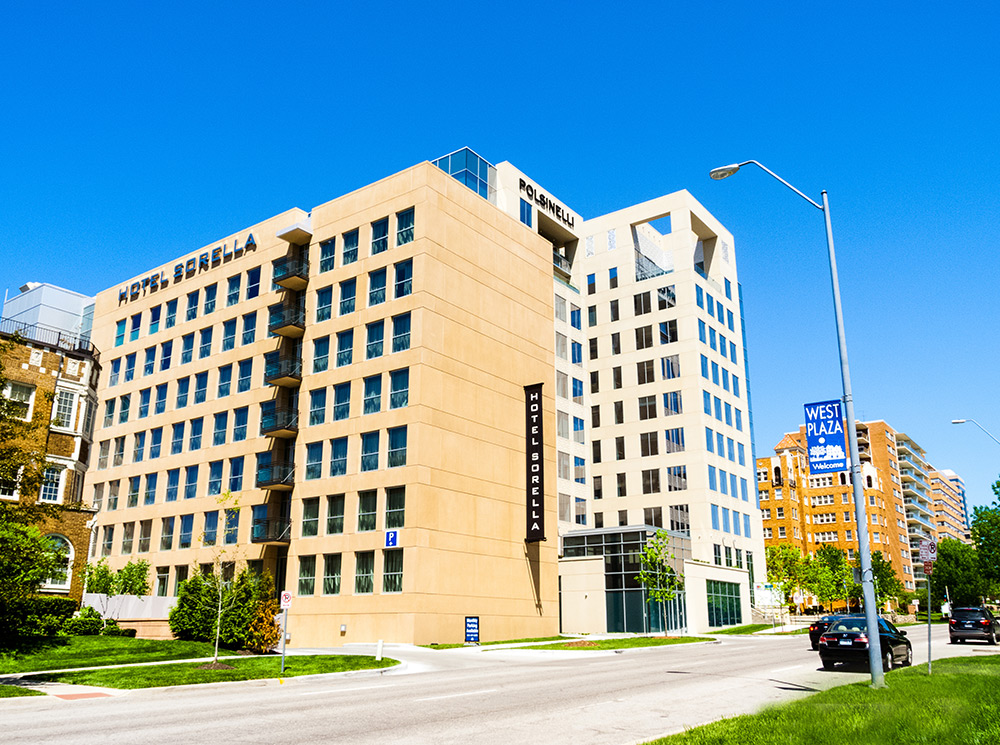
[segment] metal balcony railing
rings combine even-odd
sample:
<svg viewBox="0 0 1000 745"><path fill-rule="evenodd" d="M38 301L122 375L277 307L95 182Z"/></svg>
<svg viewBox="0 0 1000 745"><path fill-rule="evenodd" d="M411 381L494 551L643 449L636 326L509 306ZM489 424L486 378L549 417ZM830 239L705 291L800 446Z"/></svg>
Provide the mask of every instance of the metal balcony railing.
<svg viewBox="0 0 1000 745"><path fill-rule="evenodd" d="M289 543L291 536L291 521L286 519L258 519L253 521L251 533L251 543Z"/></svg>

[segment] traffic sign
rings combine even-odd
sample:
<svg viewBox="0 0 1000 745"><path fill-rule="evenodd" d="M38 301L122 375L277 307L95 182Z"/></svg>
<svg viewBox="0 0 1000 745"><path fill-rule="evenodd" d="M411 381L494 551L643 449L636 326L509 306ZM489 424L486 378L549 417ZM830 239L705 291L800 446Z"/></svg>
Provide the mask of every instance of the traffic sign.
<svg viewBox="0 0 1000 745"><path fill-rule="evenodd" d="M289 591L282 591L280 595L280 607L282 610L286 610L290 608L292 603L292 593Z"/></svg>
<svg viewBox="0 0 1000 745"><path fill-rule="evenodd" d="M923 566L924 573L928 576L932 575L934 561L924 561Z"/></svg>
<svg viewBox="0 0 1000 745"><path fill-rule="evenodd" d="M937 542L931 539L922 539L920 545L920 560L923 562L932 562L936 560L937 556Z"/></svg>
<svg viewBox="0 0 1000 745"><path fill-rule="evenodd" d="M393 548L398 546L398 530L387 530L385 533L385 548Z"/></svg>

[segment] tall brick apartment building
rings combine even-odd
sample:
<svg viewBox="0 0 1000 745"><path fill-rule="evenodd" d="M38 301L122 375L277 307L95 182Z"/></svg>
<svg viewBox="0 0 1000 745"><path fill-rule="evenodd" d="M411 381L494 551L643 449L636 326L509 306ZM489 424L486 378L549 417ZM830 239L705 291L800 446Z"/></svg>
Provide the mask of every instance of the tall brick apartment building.
<svg viewBox="0 0 1000 745"><path fill-rule="evenodd" d="M49 579L42 589L45 594L62 594L81 599L90 538L89 522L96 511L82 502L84 476L90 457L94 415L97 403L96 384L100 369L97 352L85 335L5 318L0 323L1 359L6 382L1 395L16 402L25 420L34 423L30 436L37 439L32 443L47 454L44 478L39 489L28 491L9 481L0 483L0 500L46 503L63 507L58 517L46 519L40 526L44 533L62 543L68 552L65 569Z"/></svg>

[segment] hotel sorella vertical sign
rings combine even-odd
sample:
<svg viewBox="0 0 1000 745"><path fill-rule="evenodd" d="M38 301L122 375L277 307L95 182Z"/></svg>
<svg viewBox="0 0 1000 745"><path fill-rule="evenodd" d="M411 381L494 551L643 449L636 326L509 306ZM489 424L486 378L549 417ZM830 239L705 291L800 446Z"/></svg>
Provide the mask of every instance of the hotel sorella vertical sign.
<svg viewBox="0 0 1000 745"><path fill-rule="evenodd" d="M545 541L544 524L544 441L542 391L543 383L525 386L526 445L526 543Z"/></svg>

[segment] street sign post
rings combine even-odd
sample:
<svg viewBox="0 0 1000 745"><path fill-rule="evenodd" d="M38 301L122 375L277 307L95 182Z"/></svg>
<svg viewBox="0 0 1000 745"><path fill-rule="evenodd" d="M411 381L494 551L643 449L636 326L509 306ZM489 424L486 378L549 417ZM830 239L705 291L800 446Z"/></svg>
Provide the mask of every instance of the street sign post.
<svg viewBox="0 0 1000 745"><path fill-rule="evenodd" d="M292 593L289 591L282 591L280 595L280 607L283 613L282 628L282 641L281 674L283 674L285 667L285 655L287 639L287 620L288 610L291 606L292 600Z"/></svg>
<svg viewBox="0 0 1000 745"><path fill-rule="evenodd" d="M936 561L937 555L937 542L932 539L922 539L920 545L920 559L923 563Z"/></svg>

